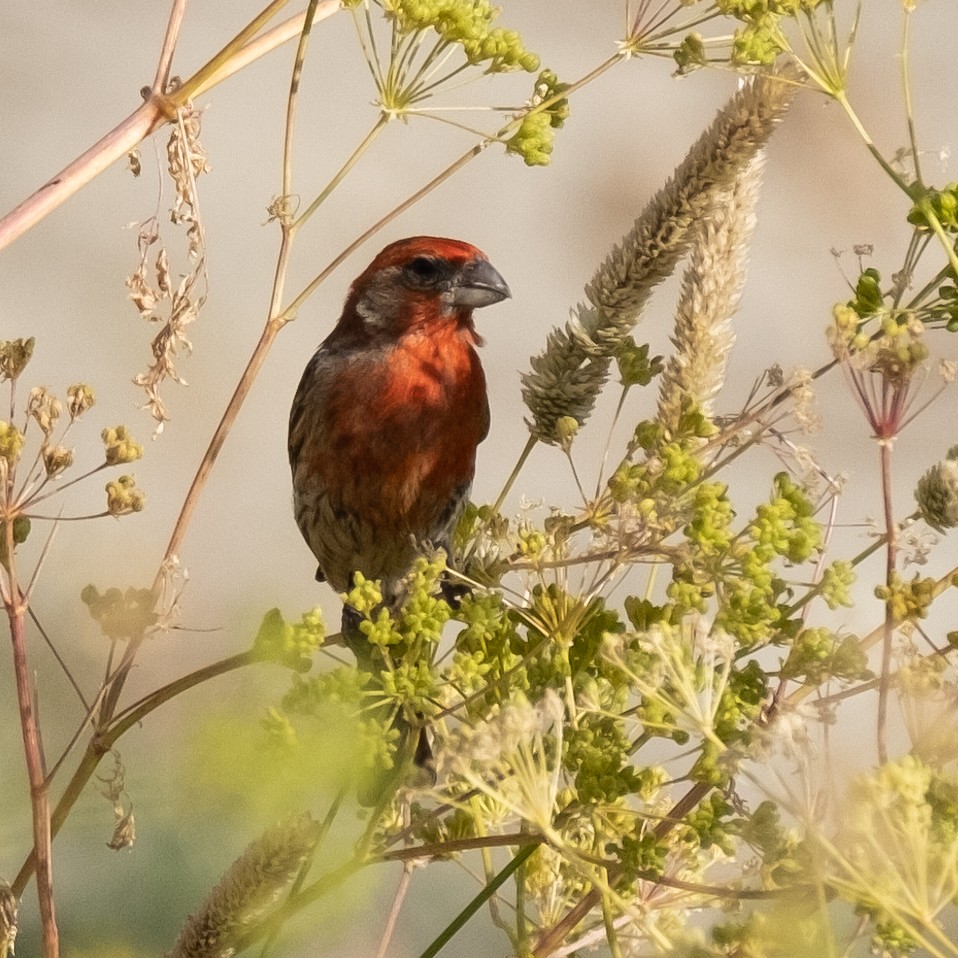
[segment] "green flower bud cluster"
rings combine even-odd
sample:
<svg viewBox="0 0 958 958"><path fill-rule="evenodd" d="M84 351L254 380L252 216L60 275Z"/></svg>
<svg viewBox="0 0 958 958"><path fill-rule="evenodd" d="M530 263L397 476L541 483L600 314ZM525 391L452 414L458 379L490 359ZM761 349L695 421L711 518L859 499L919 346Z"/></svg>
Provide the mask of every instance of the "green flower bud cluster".
<svg viewBox="0 0 958 958"><path fill-rule="evenodd" d="M780 22L783 17L794 17L800 13L810 13L824 0L718 0L717 6L721 13L742 21L744 25L734 33L732 48L732 64L738 66L769 64L782 52L788 48L788 43L782 31Z"/></svg>
<svg viewBox="0 0 958 958"><path fill-rule="evenodd" d="M107 483L105 487L107 495L107 511L110 515L119 516L142 511L145 505L146 494L137 487L134 477L127 475L123 475Z"/></svg>
<svg viewBox="0 0 958 958"><path fill-rule="evenodd" d="M143 447L132 438L125 426L121 425L112 428L105 428L100 435L105 447L106 463L112 465L130 463L141 458L143 454Z"/></svg>
<svg viewBox="0 0 958 958"><path fill-rule="evenodd" d="M467 596L462 603L456 618L465 623L465 628L459 633L449 676L451 684L467 699L465 715L476 718L484 718L488 713L489 698L495 695L501 698L508 697L510 688L528 692L530 685L520 652L520 640L513 618L506 611L501 595L491 593ZM475 695L484 689L488 689L488 695ZM508 687L502 684L508 675Z"/></svg>
<svg viewBox="0 0 958 958"><path fill-rule="evenodd" d="M690 32L681 42L672 54L677 66L677 73L681 76L687 75L697 69L705 66L708 61L705 45L702 35L696 32Z"/></svg>
<svg viewBox="0 0 958 958"><path fill-rule="evenodd" d="M758 506L756 518L749 527L749 533L755 543L755 550L770 559L773 554L783 557L791 563L799 564L808 560L821 544L821 525L813 518L814 507L803 488L792 480L786 472L780 472L774 478L774 492L770 502Z"/></svg>
<svg viewBox="0 0 958 958"><path fill-rule="evenodd" d="M379 677L384 695L389 699L406 705L414 712L428 716L435 712L435 701L438 685L438 671L430 660L407 657L397 664L395 668L383 671Z"/></svg>
<svg viewBox="0 0 958 958"><path fill-rule="evenodd" d="M853 607L851 588L858 579L851 561L837 560L825 567L822 575L821 586L821 594L830 610L835 610L840 607Z"/></svg>
<svg viewBox="0 0 958 958"><path fill-rule="evenodd" d="M418 558L405 580L409 593L400 616L399 631L411 641L435 645L439 642L444 626L451 616L451 607L439 594L441 578L445 570L445 555L441 555L434 559Z"/></svg>
<svg viewBox="0 0 958 958"><path fill-rule="evenodd" d="M31 359L34 351L35 343L35 338L31 337L27 339L22 338L8 341L0 340L0 382L17 379Z"/></svg>
<svg viewBox="0 0 958 958"><path fill-rule="evenodd" d="M876 587L875 594L881 600L889 604L893 620L897 623L925 618L935 597L936 580L931 577L922 578L916 574L914 578L906 582L896 571L893 575L891 584Z"/></svg>
<svg viewBox="0 0 958 958"><path fill-rule="evenodd" d="M719 607L715 621L716 626L734 636L743 646L752 647L769 640L783 628L784 620L783 610L778 601L787 588L786 582L773 571L770 565L771 557L760 555L758 549L738 550L740 571L738 575L727 575L721 582Z"/></svg>
<svg viewBox="0 0 958 958"><path fill-rule="evenodd" d="M661 373L664 367L663 357L659 356L650 358L649 353L650 348L649 344L638 345L631 335L623 339L616 349L615 356L621 384L625 387L649 385L655 377Z"/></svg>
<svg viewBox="0 0 958 958"><path fill-rule="evenodd" d="M826 0L718 0L717 5L722 14L743 20L753 20L760 19L768 15L794 17L800 12L809 13Z"/></svg>
<svg viewBox="0 0 958 958"><path fill-rule="evenodd" d="M771 65L781 52L787 49L787 42L781 30L778 15L768 14L760 19L750 21L736 30L733 37L731 61L734 66Z"/></svg>
<svg viewBox="0 0 958 958"><path fill-rule="evenodd" d="M634 879L643 876L663 874L669 850L668 846L660 841L651 829L646 830L644 826L640 826L631 834L624 834L618 842L609 842L606 847L606 853L615 856L624 874Z"/></svg>
<svg viewBox="0 0 958 958"><path fill-rule="evenodd" d="M937 463L920 478L915 491L915 496L923 519L933 528L940 532L958 526L958 445L954 445L947 453L944 460Z"/></svg>
<svg viewBox="0 0 958 958"><path fill-rule="evenodd" d="M424 644L435 645L440 639L443 627L450 617L451 611L447 602L437 595L440 575L445 568L444 555L434 560L419 558L405 580L408 590L406 601L397 616L382 606L383 597L380 582L364 578L360 572L355 575L353 588L343 596L345 602L364 617L357 627L369 644L382 650L391 649L392 657L401 659L409 648L417 649L420 655Z"/></svg>
<svg viewBox="0 0 958 958"><path fill-rule="evenodd" d="M518 530L517 552L525 558L533 559L542 557L548 545L548 538L544 531L536 527L531 523L525 521L520 523Z"/></svg>
<svg viewBox="0 0 958 958"><path fill-rule="evenodd" d="M351 666L342 666L315 676L306 676L294 671L290 687L284 695L281 702L282 709L289 714L304 716L317 716L323 708L333 706L348 714L358 714L363 703L364 695L370 677L368 673Z"/></svg>
<svg viewBox="0 0 958 958"><path fill-rule="evenodd" d="M81 600L88 608L89 614L99 625L104 634L111 640L138 639L155 626L159 619L158 614L154 612L155 600L151 589L138 589L131 587L122 592L119 588L109 588L102 596L92 583L83 589L80 596Z"/></svg>
<svg viewBox="0 0 958 958"><path fill-rule="evenodd" d="M304 676L294 672L290 688L283 696L277 721L281 734L272 736L280 744L288 744L288 740L297 741L296 727L288 716L309 719L327 727L330 721L346 723L356 738L350 738L350 744L357 749L356 764L367 769L377 769L377 774L392 769L400 734L393 721L393 711L379 709L368 710L372 675L353 666L342 666L316 676Z"/></svg>
<svg viewBox="0 0 958 958"><path fill-rule="evenodd" d="M561 128L569 114L568 99L560 95L568 88L568 84L560 83L552 70L543 70L537 79L533 96L529 104L529 110L523 115L519 128L505 143L507 153L520 155L528 166L544 166L549 164L554 147L555 130ZM561 97L552 103L555 97Z"/></svg>
<svg viewBox="0 0 958 958"><path fill-rule="evenodd" d="M732 856L735 851L733 840L734 829L730 828L730 820L734 811L730 803L719 793L713 792L710 796L701 802L684 820L683 824L690 839L700 848L707 849L715 846L728 856Z"/></svg>
<svg viewBox="0 0 958 958"><path fill-rule="evenodd" d="M816 686L831 678L849 681L869 677L867 658L856 637L852 635L840 637L825 627L803 629L794 641L781 671L782 678L802 679L805 684Z"/></svg>
<svg viewBox="0 0 958 958"><path fill-rule="evenodd" d="M444 42L462 45L468 61L472 64L487 63L487 72L500 72L517 69L533 72L539 65L539 58L525 49L520 35L515 31L490 27L499 11L486 0L384 0L383 5L386 15L396 21L400 33L408 34L429 29L435 30Z"/></svg>
<svg viewBox="0 0 958 958"><path fill-rule="evenodd" d="M698 568L690 564L676 564L673 568L672 579L665 590L672 607L669 611L668 621L674 624L690 613L706 613L709 601L715 594L715 579L707 570Z"/></svg>
<svg viewBox="0 0 958 958"><path fill-rule="evenodd" d="M298 623L287 623L278 608L273 608L265 614L253 644L253 651L258 659L282 664L298 672L305 672L311 667L313 654L322 644L325 637L325 628L319 607L304 613Z"/></svg>
<svg viewBox="0 0 958 958"><path fill-rule="evenodd" d="M685 440L664 441L641 463L622 462L609 479L609 491L616 502L639 502L650 499L672 501L700 478L702 470L701 463ZM641 440L646 442L648 438L643 432ZM642 427L635 433L638 441Z"/></svg>
<svg viewBox="0 0 958 958"><path fill-rule="evenodd" d="M743 667L734 669L730 673L728 683L722 695L713 728L717 736L727 745L748 741L758 718L768 693L768 683L767 676L758 662L750 659Z"/></svg>
<svg viewBox="0 0 958 958"><path fill-rule="evenodd" d="M951 183L940 189L929 189L924 196L919 199L908 213L907 218L908 222L921 229L930 230L929 216L933 216L942 227L948 232L958 232L958 183Z"/></svg>
<svg viewBox="0 0 958 958"><path fill-rule="evenodd" d="M567 730L564 740L563 766L574 776L578 800L583 804L611 804L638 790L640 783L637 771L630 761L630 739L625 735L620 718L604 712L590 712L581 714L576 726Z"/></svg>
<svg viewBox="0 0 958 958"><path fill-rule="evenodd" d="M355 572L353 579L353 586L347 593L342 596L343 602L361 615L368 616L381 605L383 598L380 583L376 580L366 579L361 572Z"/></svg>
<svg viewBox="0 0 958 958"><path fill-rule="evenodd" d="M11 423L0 420L0 458L6 461L9 468L15 466L21 455L25 439L24 434Z"/></svg>
<svg viewBox="0 0 958 958"><path fill-rule="evenodd" d="M716 556L726 553L731 545L732 537L731 524L735 514L729 497L727 484L719 482L703 482L694 487L692 517L684 529L684 534L691 544L704 556Z"/></svg>

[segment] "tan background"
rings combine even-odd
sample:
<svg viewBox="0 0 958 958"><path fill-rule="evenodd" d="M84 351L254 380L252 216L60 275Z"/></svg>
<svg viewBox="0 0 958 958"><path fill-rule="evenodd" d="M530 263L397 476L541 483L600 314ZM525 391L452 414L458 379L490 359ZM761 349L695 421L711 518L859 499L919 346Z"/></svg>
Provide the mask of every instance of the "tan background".
<svg viewBox="0 0 958 958"><path fill-rule="evenodd" d="M474 499L493 499L526 439L518 375L581 294L582 285L736 85L736 76L716 71L674 80L670 61L643 59L621 65L577 95L549 168L531 170L494 148L396 222L336 272L277 342L214 472L180 557L190 574L177 630L152 640L140 658L133 689L145 691L188 668L246 648L264 610L276 604L291 618L320 601L333 624L339 619L336 598L312 581L313 562L292 521L285 449L286 413L302 367L335 320L347 284L386 241L418 232L463 237L484 249L511 284L514 299L478 315L493 410L492 434L480 452ZM71 438L79 463L97 460L100 427L124 422L148 448L134 472L148 495L148 511L125 520L62 524L36 596L35 608L89 690L102 670L104 642L77 599L82 586L149 585L188 482L263 323L278 241L264 210L279 188L280 145L292 49L289 45L204 97L203 137L213 171L199 183L209 249L210 297L179 370L191 386L164 388L174 418L156 443L130 378L147 363L149 332L128 301L123 281L137 263L133 224L154 212L165 133L144 144L139 181L118 164L0 256L0 338L36 335L38 351L25 379L59 390L80 379L95 386L100 403ZM874 265L890 276L905 249L907 201L881 173L837 106L808 93L773 139L751 270L722 410L732 411L769 364L818 366L829 358L823 333L832 303L849 295L831 250L874 243ZM202 716L232 702L250 729L288 679L272 669L268 676L233 676L194 692L124 740L121 747L142 838L132 854L107 851L111 809L90 789L56 847L65 937L80 945L113 940L157 949L169 943L185 912L256 829L230 833L225 826L240 799L222 798L222 821L200 792L181 742ZM0 6L0 210L8 210L125 116L152 75L167 16L163 4L90 3L23 4L6 0ZM393 125L298 242L287 289L295 292L354 236L468 147L467 135L423 121ZM326 181L375 118L372 87L347 15L318 25L303 81L295 165L296 189L307 199ZM912 67L918 129L927 179L942 185L956 174L947 153L956 136L954 44L958 10L950 0L928 0L914 18ZM622 4L597 0L507 0L503 17L562 79L575 79L609 56L622 29ZM899 74L900 6L890 0L867 0L852 72L851 101L887 156L906 141ZM818 393L827 429L813 440L825 468L851 478L839 521L851 525L879 511L874 450L859 412L837 376ZM0 696L0 874L11 878L29 844L13 697ZM956 440L953 392L909 428L898 445L899 510L911 511L913 481ZM187 76L258 10L257 2L193 3L173 68ZM35 643L41 710L52 748L81 715L50 656ZM575 506L562 455L545 447L536 450L508 508L519 508L519 495ZM395 954L429 940L463 901L454 866L444 865L451 891L439 890L401 932ZM477 83L463 94L479 102L520 103L529 95L531 77L518 75ZM676 283L657 294L637 335L665 351ZM740 515L765 492L776 462L763 452L738 474ZM604 401L576 456L583 475L593 482L613 403ZM100 506L100 478L68 497L65 515ZM877 616L867 605L847 615L848 628L864 630ZM848 553L864 546L863 530L851 528L836 540ZM350 920L339 955L363 955ZM633 421L652 409L649 393L631 403ZM9 656L0 657L0 688L11 689ZM846 274L858 272L853 256L845 253Z"/></svg>

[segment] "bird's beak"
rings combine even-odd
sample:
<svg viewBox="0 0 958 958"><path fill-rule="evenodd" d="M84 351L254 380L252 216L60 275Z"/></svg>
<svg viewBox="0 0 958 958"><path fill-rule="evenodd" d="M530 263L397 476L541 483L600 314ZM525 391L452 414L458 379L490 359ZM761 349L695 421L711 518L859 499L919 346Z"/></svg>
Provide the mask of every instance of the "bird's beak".
<svg viewBox="0 0 958 958"><path fill-rule="evenodd" d="M461 268L456 283L451 292L454 305L463 307L476 308L494 304L510 297L511 293L506 282L499 272L486 260L478 259L471 261Z"/></svg>

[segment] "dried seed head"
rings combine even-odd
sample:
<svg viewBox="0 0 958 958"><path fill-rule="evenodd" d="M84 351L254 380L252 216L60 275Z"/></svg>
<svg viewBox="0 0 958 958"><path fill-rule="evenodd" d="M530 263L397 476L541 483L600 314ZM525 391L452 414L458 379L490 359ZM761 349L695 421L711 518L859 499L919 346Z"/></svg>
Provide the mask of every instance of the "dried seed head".
<svg viewBox="0 0 958 958"><path fill-rule="evenodd" d="M67 391L68 403L68 411L71 417L71 421L79 418L90 408L95 404L95 394L91 387L85 384L79 383L70 386Z"/></svg>
<svg viewBox="0 0 958 958"><path fill-rule="evenodd" d="M210 894L200 911L189 918L168 958L227 958L235 953L236 944L243 934L259 921L293 880L315 847L317 836L317 827L307 813L290 818L268 831L250 845L230 867Z"/></svg>
<svg viewBox="0 0 958 958"><path fill-rule="evenodd" d="M753 78L728 102L711 126L695 144L663 189L653 198L621 243L614 248L585 289L588 304L579 304L567 325L550 333L545 350L531 360L531 371L523 376L523 398L533 417L532 433L544 442L557 443L557 420L570 415L581 424L588 418L609 371L609 362L636 322L653 289L672 272L695 240L697 224L762 149L797 93L797 75L792 72Z"/></svg>
<svg viewBox="0 0 958 958"><path fill-rule="evenodd" d="M45 439L48 439L54 430L62 410L62 402L45 386L32 387L27 405L27 414L36 421L44 434Z"/></svg>

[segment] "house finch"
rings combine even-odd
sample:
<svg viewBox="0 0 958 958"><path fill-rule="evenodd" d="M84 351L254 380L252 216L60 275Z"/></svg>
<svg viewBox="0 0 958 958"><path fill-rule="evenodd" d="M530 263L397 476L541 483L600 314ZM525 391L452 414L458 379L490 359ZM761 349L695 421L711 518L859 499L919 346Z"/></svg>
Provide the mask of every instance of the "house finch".
<svg viewBox="0 0 958 958"><path fill-rule="evenodd" d="M465 242L435 237L411 237L386 246L351 286L340 320L306 366L291 408L288 443L297 524L318 562L317 580L327 580L338 592L350 589L355 572L382 581L385 601L396 601L399 581L419 554L441 546L451 559L451 535L474 478L476 448L488 432L489 416L485 380L475 347L483 343L473 325L473 309L498 302L510 295L507 283L482 252Z"/></svg>

